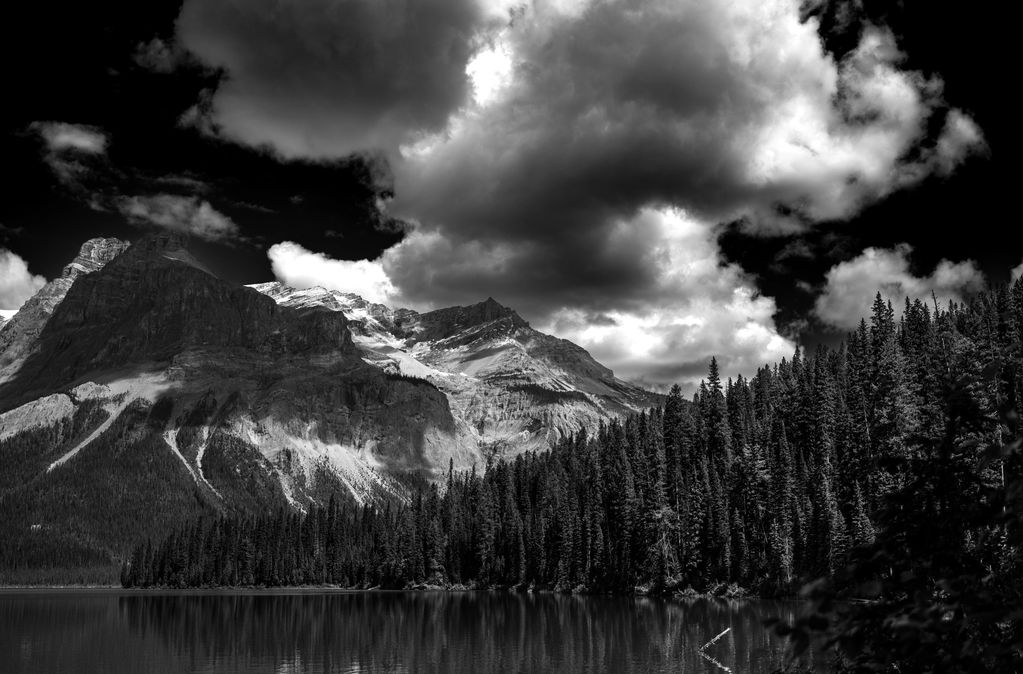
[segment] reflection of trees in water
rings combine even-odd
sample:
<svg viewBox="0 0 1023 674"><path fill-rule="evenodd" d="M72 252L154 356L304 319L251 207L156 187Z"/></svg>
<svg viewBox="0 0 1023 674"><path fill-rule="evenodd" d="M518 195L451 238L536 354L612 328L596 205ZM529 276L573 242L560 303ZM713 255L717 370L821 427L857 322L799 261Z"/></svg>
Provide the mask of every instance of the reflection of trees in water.
<svg viewBox="0 0 1023 674"><path fill-rule="evenodd" d="M375 671L635 671L716 671L700 654L699 647L728 626L732 630L707 653L736 672L769 671L784 661L784 643L761 625L766 616L793 620L797 604L696 599L680 601L640 598L617 598L495 593L355 593L282 595L253 594L190 596L133 595L119 598L121 614L134 636L161 640L174 655L188 658L201 670L204 664L247 662L283 671L334 672L357 668Z"/></svg>
<svg viewBox="0 0 1023 674"><path fill-rule="evenodd" d="M105 645L113 649L117 644L117 639L108 635L109 626L118 622L116 607L110 601L96 602L66 595L59 598L40 597L29 594L25 596L0 596L0 672L19 672L26 661L33 662L31 671L46 672L70 671L60 665L67 652L87 653ZM105 625L106 630L97 628Z"/></svg>

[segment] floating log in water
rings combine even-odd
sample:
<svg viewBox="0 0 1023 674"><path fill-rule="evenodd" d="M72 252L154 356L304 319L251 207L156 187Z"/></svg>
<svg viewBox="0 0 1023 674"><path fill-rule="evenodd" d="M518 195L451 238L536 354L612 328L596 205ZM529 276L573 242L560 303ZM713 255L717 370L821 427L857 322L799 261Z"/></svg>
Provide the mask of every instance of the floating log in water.
<svg viewBox="0 0 1023 674"><path fill-rule="evenodd" d="M727 628L719 634L702 646L699 650L701 652L713 644L730 631L731 627Z"/></svg>
<svg viewBox="0 0 1023 674"><path fill-rule="evenodd" d="M731 674L731 669L727 667L706 653L701 651L699 653L700 656L714 665L725 672Z"/></svg>

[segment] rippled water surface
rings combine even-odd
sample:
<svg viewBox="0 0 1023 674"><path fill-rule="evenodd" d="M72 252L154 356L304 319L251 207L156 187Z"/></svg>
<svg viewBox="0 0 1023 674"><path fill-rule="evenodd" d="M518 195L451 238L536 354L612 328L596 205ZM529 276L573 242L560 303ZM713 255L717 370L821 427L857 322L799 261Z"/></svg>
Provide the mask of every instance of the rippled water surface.
<svg viewBox="0 0 1023 674"><path fill-rule="evenodd" d="M46 673L278 672L282 673L367 672L769 672L785 663L784 643L761 625L769 617L792 618L800 605L790 602L731 600L675 600L496 593L284 592L167 592L42 590L0 592L0 671ZM701 654L700 647L728 627L730 631Z"/></svg>

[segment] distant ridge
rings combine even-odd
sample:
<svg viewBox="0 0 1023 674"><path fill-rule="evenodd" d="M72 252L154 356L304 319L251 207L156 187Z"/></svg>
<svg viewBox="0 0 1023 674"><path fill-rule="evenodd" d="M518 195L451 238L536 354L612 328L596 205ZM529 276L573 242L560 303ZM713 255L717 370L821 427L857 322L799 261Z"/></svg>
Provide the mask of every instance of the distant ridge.
<svg viewBox="0 0 1023 674"><path fill-rule="evenodd" d="M490 298L477 304L423 313L371 303L357 296L317 288L297 290L275 283L246 287L220 279L191 254L183 237L161 233L130 243L113 239L90 239L58 278L43 287L0 331L0 451L5 469L0 476L0 534L9 544L78 566L115 561L138 539L165 536L182 522L208 514L257 514L284 508L300 510L338 498L355 503L403 502L409 480L438 479L449 468L483 467L491 458L546 448L568 434L659 402L660 397L620 380L577 345L536 331L511 309Z"/></svg>

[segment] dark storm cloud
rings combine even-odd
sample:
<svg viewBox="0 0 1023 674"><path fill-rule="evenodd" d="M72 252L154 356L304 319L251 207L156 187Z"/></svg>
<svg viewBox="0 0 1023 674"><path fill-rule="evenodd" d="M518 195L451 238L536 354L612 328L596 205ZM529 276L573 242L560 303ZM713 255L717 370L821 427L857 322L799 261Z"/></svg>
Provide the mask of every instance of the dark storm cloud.
<svg viewBox="0 0 1023 674"><path fill-rule="evenodd" d="M398 206L424 224L437 224L447 231L469 234L482 228L500 233L502 239L557 243L571 241L594 224L632 216L642 204L684 202L688 208L715 213L729 210L749 192L741 176L746 161L700 121L738 126L746 125L764 104L748 84L749 74L730 61L713 13L692 5L687 12L657 11L657 3L600 2L576 18L550 16L550 23L513 33L518 82L503 101L474 118L422 162L413 160L398 193Z"/></svg>
<svg viewBox="0 0 1023 674"><path fill-rule="evenodd" d="M868 200L943 167L936 157L909 166L899 159L925 135L924 122L936 106L935 83L895 68L899 57L890 36L878 31L838 68L822 51L813 26L800 24L791 3L622 2L589 3L579 14L524 16L505 38L514 61L514 79L496 102L459 120L435 146L426 143L397 164L394 212L419 223L421 237L398 248L388 262L394 282L415 299L465 299L465 288L482 288L542 316L565 306L626 309L707 293L708 287L664 283L667 232L640 216L644 209L683 208L690 218L711 224L744 214L753 229L801 228L816 219L848 215ZM951 164L961 157L974 132L967 121L944 141ZM787 204L800 218L781 217L777 204ZM436 262L455 258L469 262L442 266Z"/></svg>
<svg viewBox="0 0 1023 674"><path fill-rule="evenodd" d="M474 0L283 0L188 0L176 25L179 43L208 65L226 70L201 118L192 117L192 122L243 143L270 148L288 158L333 158L356 152L394 149L420 131L438 131L446 125L449 115L465 103L470 90L464 69L480 32L489 19Z"/></svg>
<svg viewBox="0 0 1023 674"><path fill-rule="evenodd" d="M933 122L942 105L939 80L899 69L902 57L891 34L879 28L864 32L855 49L839 63L824 52L814 22L800 23L797 5L789 1L584 0L534 3L515 10L500 30L472 3L369 4L350 2L298 4L188 2L178 23L178 40L207 65L224 69L224 77L195 119L225 137L253 146L267 146L285 158L324 159L370 149L383 152L394 174L394 197L386 209L411 224L407 237L376 260L393 287L379 279L380 294L417 305L463 304L492 294L541 327L554 326L630 377L650 379L680 360L704 362L717 352L727 371L748 370L793 348L773 326L774 301L758 295L742 268L722 262L716 223L744 217L753 232L801 231L816 221L847 217L865 204L935 173L948 173L981 139L970 119L956 112L944 128ZM278 251L273 267L278 277L314 282L300 265L318 252L292 246ZM346 265L323 264L325 286L344 287Z"/></svg>

